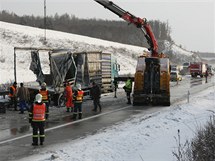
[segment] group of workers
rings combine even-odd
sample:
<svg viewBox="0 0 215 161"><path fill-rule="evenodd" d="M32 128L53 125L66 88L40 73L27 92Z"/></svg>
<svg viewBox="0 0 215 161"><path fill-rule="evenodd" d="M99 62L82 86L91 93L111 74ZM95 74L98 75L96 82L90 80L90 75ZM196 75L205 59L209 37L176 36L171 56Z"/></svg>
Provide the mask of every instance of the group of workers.
<svg viewBox="0 0 215 161"><path fill-rule="evenodd" d="M65 90L64 94L66 99L66 105L65 103L67 111L68 112L73 112L73 120L76 120L78 114L78 119L82 119L82 104L83 100L84 92L81 88L81 85L79 84L76 85L76 90L73 92L71 84L68 82L66 82L65 85Z"/></svg>
<svg viewBox="0 0 215 161"><path fill-rule="evenodd" d="M45 125L45 121L48 117L49 113L49 93L47 89L46 88L46 84L45 82L41 84L41 88L38 92L38 94L36 94L35 99L30 108L28 107L27 103L31 102L30 101L30 94L28 88L24 87L24 83L20 83L20 87L18 88L17 89L17 84L15 81L12 86L11 85L9 91L10 105L15 109L13 110L18 111L17 106L18 98L19 100L19 106L20 114L24 114L25 109L29 112L29 124L30 122L33 129L33 133L32 138L33 142L32 144L33 146L38 145L38 141L40 138L40 145L44 145L43 144L45 138L44 129ZM39 130L39 135L38 133Z"/></svg>
<svg viewBox="0 0 215 161"><path fill-rule="evenodd" d="M27 88L25 88L23 83L20 83L20 87L18 88L17 89L17 84L18 83L14 82L9 91L9 96L11 101L11 105L13 105L15 110L17 111L17 98L19 98L20 113L24 113L24 108L29 111L29 122L33 129L32 141L33 139L32 145L35 146L39 145L39 141L42 146L45 138L45 128L44 130L46 118L47 120L49 116L49 107L50 97L49 92L46 88L46 84L44 81L41 85L41 89L38 92L35 97L35 99L30 108L29 109L26 103L30 100L30 96L29 92ZM72 116L73 120L76 120L78 115L78 119L82 119L82 104L83 100L84 92L81 88L81 85L79 84L76 85L76 87L73 93L73 89L71 83L67 82L65 82L65 89L64 94L66 101L65 105L66 107L66 112L73 112ZM92 111L97 112L97 108L99 108L99 112L101 112L102 108L100 102L101 94L101 90L99 86L94 82L92 82L92 87L90 91L90 96L92 97L93 101L94 109L93 107ZM123 88L125 91L127 96L127 100L128 100L127 104L131 104L131 95L130 97L132 90L132 80L129 78L126 82L124 87Z"/></svg>
<svg viewBox="0 0 215 161"><path fill-rule="evenodd" d="M29 109L27 104L30 100L30 96L29 92L27 88L25 88L23 83L20 83L20 87L18 88L17 89L17 84L18 83L14 82L9 91L10 105L13 106L15 111L17 111L17 100L19 99L20 114L21 112L23 115L25 108L29 113L29 122L33 128L32 143L33 146L37 146L40 140L40 145L44 145L43 144L45 137L44 128L46 119L48 119L49 115L50 96L49 92L46 87L46 83L44 81L41 85L41 88L36 95L34 101ZM69 112L73 112L72 116L73 120L76 120L78 115L78 119L82 119L82 104L83 100L84 92L81 88L81 85L79 84L76 85L73 92L72 86L69 82L65 82L65 89L64 94L66 101L65 105L66 107L66 111ZM91 94L92 99L93 97L93 102L94 106L93 111L97 111L97 107L99 107L99 111L101 112L101 106L100 102L101 92L100 87L94 82L92 83Z"/></svg>

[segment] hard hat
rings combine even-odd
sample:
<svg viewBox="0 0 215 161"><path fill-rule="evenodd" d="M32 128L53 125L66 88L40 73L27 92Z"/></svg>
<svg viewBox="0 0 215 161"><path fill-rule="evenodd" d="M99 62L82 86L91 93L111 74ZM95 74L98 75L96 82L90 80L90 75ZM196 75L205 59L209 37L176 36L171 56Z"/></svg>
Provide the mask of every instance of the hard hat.
<svg viewBox="0 0 215 161"><path fill-rule="evenodd" d="M78 90L81 90L81 86L82 85L78 84L76 86Z"/></svg>
<svg viewBox="0 0 215 161"><path fill-rule="evenodd" d="M37 94L35 98L35 102L41 103L42 101L42 95L41 94Z"/></svg>
<svg viewBox="0 0 215 161"><path fill-rule="evenodd" d="M46 87L46 83L44 81L41 85L41 87Z"/></svg>

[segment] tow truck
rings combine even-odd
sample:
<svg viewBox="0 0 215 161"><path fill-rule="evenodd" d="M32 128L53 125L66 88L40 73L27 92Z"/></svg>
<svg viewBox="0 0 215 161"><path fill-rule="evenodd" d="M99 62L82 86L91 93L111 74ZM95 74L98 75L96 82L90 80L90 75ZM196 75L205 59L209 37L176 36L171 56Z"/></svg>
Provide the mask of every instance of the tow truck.
<svg viewBox="0 0 215 161"><path fill-rule="evenodd" d="M147 42L149 45L149 54L145 53L138 57L135 76L134 77L133 103L133 105L143 104L147 104L160 105L170 106L170 65L168 57L162 53L158 54L158 45L153 32L149 23L148 23L146 18L141 18L137 17L121 8L117 5L111 1L107 0L93 0L95 1L120 17L130 24L134 25L141 30L147 40Z"/></svg>

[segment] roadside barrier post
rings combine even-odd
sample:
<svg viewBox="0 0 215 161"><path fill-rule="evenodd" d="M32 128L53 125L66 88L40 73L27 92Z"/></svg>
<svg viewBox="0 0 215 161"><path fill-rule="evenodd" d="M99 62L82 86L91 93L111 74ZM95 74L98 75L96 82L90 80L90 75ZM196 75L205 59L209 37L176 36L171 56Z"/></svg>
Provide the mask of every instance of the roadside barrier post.
<svg viewBox="0 0 215 161"><path fill-rule="evenodd" d="M188 89L188 91L188 104L189 102L190 93Z"/></svg>

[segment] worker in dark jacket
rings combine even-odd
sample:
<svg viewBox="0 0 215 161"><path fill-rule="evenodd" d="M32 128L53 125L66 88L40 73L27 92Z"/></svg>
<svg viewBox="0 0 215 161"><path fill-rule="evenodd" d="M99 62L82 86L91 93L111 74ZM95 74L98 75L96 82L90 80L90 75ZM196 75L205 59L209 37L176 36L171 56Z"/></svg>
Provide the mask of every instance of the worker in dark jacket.
<svg viewBox="0 0 215 161"><path fill-rule="evenodd" d="M131 104L131 99L132 85L132 81L130 77L129 77L126 82L124 87L123 88L125 91L127 96L127 100L128 100L127 104Z"/></svg>
<svg viewBox="0 0 215 161"><path fill-rule="evenodd" d="M46 87L47 86L45 82L44 81L41 85L41 89L39 90L39 94L43 95L42 96L42 100L44 104L45 103L46 104L47 112L49 112L49 105L50 97L49 92Z"/></svg>
<svg viewBox="0 0 215 161"><path fill-rule="evenodd" d="M35 146L39 145L38 144L38 140L40 139L40 145L44 145L43 144L45 137L45 121L48 116L46 105L46 104L42 102L42 96L41 94L37 94L35 98L35 102L32 106L29 111L29 124L30 122L33 129L33 135L32 137L33 141L32 145ZM38 133L39 130L39 135Z"/></svg>
<svg viewBox="0 0 215 161"><path fill-rule="evenodd" d="M19 97L19 104L20 110L20 114L24 114L24 107L27 111L28 109L27 103L30 99L30 96L28 88L25 88L23 83L20 83L20 87L18 88L17 97L18 99Z"/></svg>
<svg viewBox="0 0 215 161"><path fill-rule="evenodd" d="M76 89L73 96L74 98L74 109L73 118L75 121L78 114L78 118L81 119L82 117L82 104L83 100L84 92L81 88L81 86L82 85L78 84L76 85Z"/></svg>
<svg viewBox="0 0 215 161"><path fill-rule="evenodd" d="M14 109L16 112L17 110L17 84L15 81L11 87L10 85L9 91L9 95L8 95L10 99L10 106L15 108Z"/></svg>
<svg viewBox="0 0 215 161"><path fill-rule="evenodd" d="M94 108L95 109L91 110L97 112L97 108L98 106L101 113L101 106L100 102L101 94L101 90L99 86L94 82L92 83L92 87L90 91L90 94L93 100Z"/></svg>

